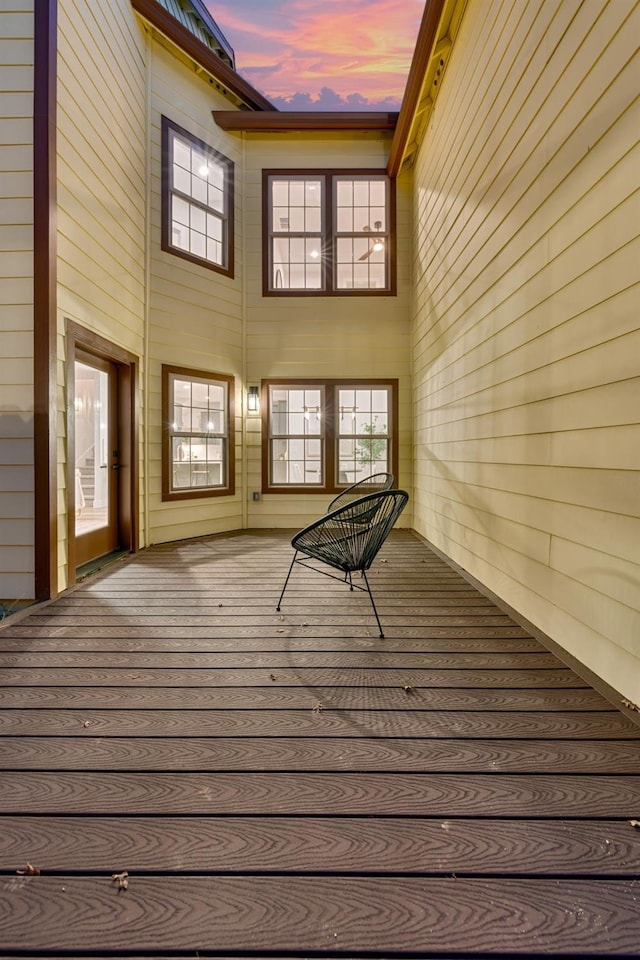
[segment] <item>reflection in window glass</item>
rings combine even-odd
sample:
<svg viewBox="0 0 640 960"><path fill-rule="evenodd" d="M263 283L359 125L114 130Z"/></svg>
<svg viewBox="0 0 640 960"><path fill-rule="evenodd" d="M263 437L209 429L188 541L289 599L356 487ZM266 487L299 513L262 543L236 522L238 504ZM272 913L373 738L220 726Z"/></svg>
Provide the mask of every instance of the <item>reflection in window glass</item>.
<svg viewBox="0 0 640 960"><path fill-rule="evenodd" d="M185 131L163 118L163 132L166 154L163 172L163 206L166 218L163 239L163 248L175 251L217 267L228 269L231 255L230 248L231 237L233 165L231 161Z"/></svg>
<svg viewBox="0 0 640 960"><path fill-rule="evenodd" d="M388 389L378 389L360 388L353 390L337 388L338 427L338 449L339 475L343 482L354 483L373 473L387 472L389 468L390 398Z"/></svg>
<svg viewBox="0 0 640 960"><path fill-rule="evenodd" d="M265 187L268 206L265 219L269 224L269 261L268 290L327 291L330 282L332 291L384 291L390 288L390 240L389 225L390 191L388 179L384 174L348 176L326 173L313 178L302 175L287 177L280 174L266 174Z"/></svg>
<svg viewBox="0 0 640 960"><path fill-rule="evenodd" d="M265 441L268 445L266 487L275 489L290 486L314 486L334 490L361 480L373 473L392 472L397 453L393 450L392 419L395 387L390 383L371 385L328 382L322 385L308 383L268 384L268 436Z"/></svg>
<svg viewBox="0 0 640 960"><path fill-rule="evenodd" d="M165 388L168 393L166 400L170 421L167 426L169 469L168 495L187 491L226 488L229 482L229 380L216 380L198 376L189 376L182 372L174 372L174 368L163 367Z"/></svg>
<svg viewBox="0 0 640 960"><path fill-rule="evenodd" d="M269 404L270 416L270 468L271 484L279 485L323 484L322 450L323 446L322 390L315 388L306 389L286 387L271 387Z"/></svg>

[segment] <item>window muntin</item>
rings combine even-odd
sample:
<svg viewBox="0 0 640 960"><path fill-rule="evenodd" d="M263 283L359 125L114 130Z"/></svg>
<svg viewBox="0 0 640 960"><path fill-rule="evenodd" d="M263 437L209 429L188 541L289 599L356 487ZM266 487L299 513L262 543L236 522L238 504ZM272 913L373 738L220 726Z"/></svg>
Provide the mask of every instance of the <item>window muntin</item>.
<svg viewBox="0 0 640 960"><path fill-rule="evenodd" d="M163 499L179 499L189 497L233 493L232 397L231 392L233 381L230 377L163 365L163 403L164 419L163 442Z"/></svg>
<svg viewBox="0 0 640 960"><path fill-rule="evenodd" d="M232 274L233 210L233 163L214 149L163 117L163 249L224 273Z"/></svg>
<svg viewBox="0 0 640 960"><path fill-rule="evenodd" d="M392 234L394 204L391 183L385 174L373 172L298 173L265 171L264 193L265 219L267 226L264 289L265 295L317 294L321 295L388 294L394 292Z"/></svg>
<svg viewBox="0 0 640 960"><path fill-rule="evenodd" d="M373 473L392 472L397 475L397 381L270 381L264 385L265 410L263 435L265 439L263 488L275 492L302 491L335 492Z"/></svg>

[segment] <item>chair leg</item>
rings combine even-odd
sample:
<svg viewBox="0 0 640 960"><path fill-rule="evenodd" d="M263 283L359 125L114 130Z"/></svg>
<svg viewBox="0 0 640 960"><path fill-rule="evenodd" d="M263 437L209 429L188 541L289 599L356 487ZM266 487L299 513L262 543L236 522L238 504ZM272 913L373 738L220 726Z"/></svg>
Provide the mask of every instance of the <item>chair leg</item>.
<svg viewBox="0 0 640 960"><path fill-rule="evenodd" d="M298 551L295 552L295 553L288 572L276 609L279 612L281 608L281 603L294 566L297 557Z"/></svg>
<svg viewBox="0 0 640 960"><path fill-rule="evenodd" d="M373 597L365 571L363 569L362 574L365 581L367 589L375 616L378 625L379 631L379 636L384 639L384 635L380 620L377 611Z"/></svg>

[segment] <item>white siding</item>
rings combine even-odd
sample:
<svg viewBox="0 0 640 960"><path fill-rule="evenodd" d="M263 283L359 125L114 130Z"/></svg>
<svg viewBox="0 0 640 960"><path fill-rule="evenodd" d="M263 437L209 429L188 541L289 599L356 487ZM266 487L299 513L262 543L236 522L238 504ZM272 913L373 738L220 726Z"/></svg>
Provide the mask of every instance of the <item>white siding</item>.
<svg viewBox="0 0 640 960"><path fill-rule="evenodd" d="M245 182L247 342L247 381L256 383L272 377L399 378L399 485L411 491L412 467L412 439L410 371L410 177L400 177L397 187L398 279L396 297L339 297L263 298L262 291L262 169L315 169L358 168L385 169L390 145L385 136L363 135L350 139L346 134L291 134L267 137L255 135L246 137L247 169ZM248 526L253 527L299 527L314 519L326 505L327 495L267 494L257 503L248 503ZM261 488L261 432L259 420L247 420L248 495ZM406 509L400 519L400 526L411 526L411 508Z"/></svg>
<svg viewBox="0 0 640 960"><path fill-rule="evenodd" d="M155 543L222 532L242 527L242 395L243 391L242 222L243 159L240 140L216 128L211 113L215 109L229 109L230 105L205 75L197 75L191 66L154 41L149 49L152 98L151 113L151 138L152 160L150 240L151 258L151 285L149 339L149 540ZM163 363L233 376L235 380L236 438L236 491L235 495L162 502L161 496L161 369ZM208 268L161 250L161 119L163 115L232 160L235 166L235 278L227 277Z"/></svg>
<svg viewBox="0 0 640 960"><path fill-rule="evenodd" d="M414 514L416 529L600 676L635 702L640 702L640 377L639 265L640 261L640 115L638 98L640 7L635 0L470 1L418 159L415 174L414 320L413 328L416 484Z"/></svg>
<svg viewBox="0 0 640 960"><path fill-rule="evenodd" d="M33 0L8 0L0 7L0 601L33 599L35 592L34 578L33 431L33 229Z"/></svg>
<svg viewBox="0 0 640 960"><path fill-rule="evenodd" d="M65 433L64 402L65 361L63 336L65 318L71 319L143 359L145 310L145 251L146 115L144 33L127 0L112 0L105 4L60 0L58 16L58 293L60 439L59 452L60 491L64 491ZM66 585L66 498L60 496L60 589Z"/></svg>

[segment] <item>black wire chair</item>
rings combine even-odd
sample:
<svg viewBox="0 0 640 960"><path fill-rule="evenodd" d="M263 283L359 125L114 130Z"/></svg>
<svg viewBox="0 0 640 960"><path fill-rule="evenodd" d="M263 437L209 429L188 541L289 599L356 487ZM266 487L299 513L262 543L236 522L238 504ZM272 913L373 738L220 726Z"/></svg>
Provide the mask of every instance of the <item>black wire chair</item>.
<svg viewBox="0 0 640 960"><path fill-rule="evenodd" d="M358 498L370 493L391 489L394 485L395 479L393 474L380 472L368 476L342 490L328 505L326 512L330 512L349 503Z"/></svg>
<svg viewBox="0 0 640 960"><path fill-rule="evenodd" d="M294 565L299 564L324 575L347 583L351 590L357 589L368 593L382 639L384 634L366 574L400 514L408 502L409 495L403 490L386 490L366 495L325 515L300 531L293 537L291 544L295 551L277 606L279 611ZM342 572L343 576L339 577L314 565L309 561L318 561ZM365 583L364 587L354 583L352 577L353 572L360 572Z"/></svg>

